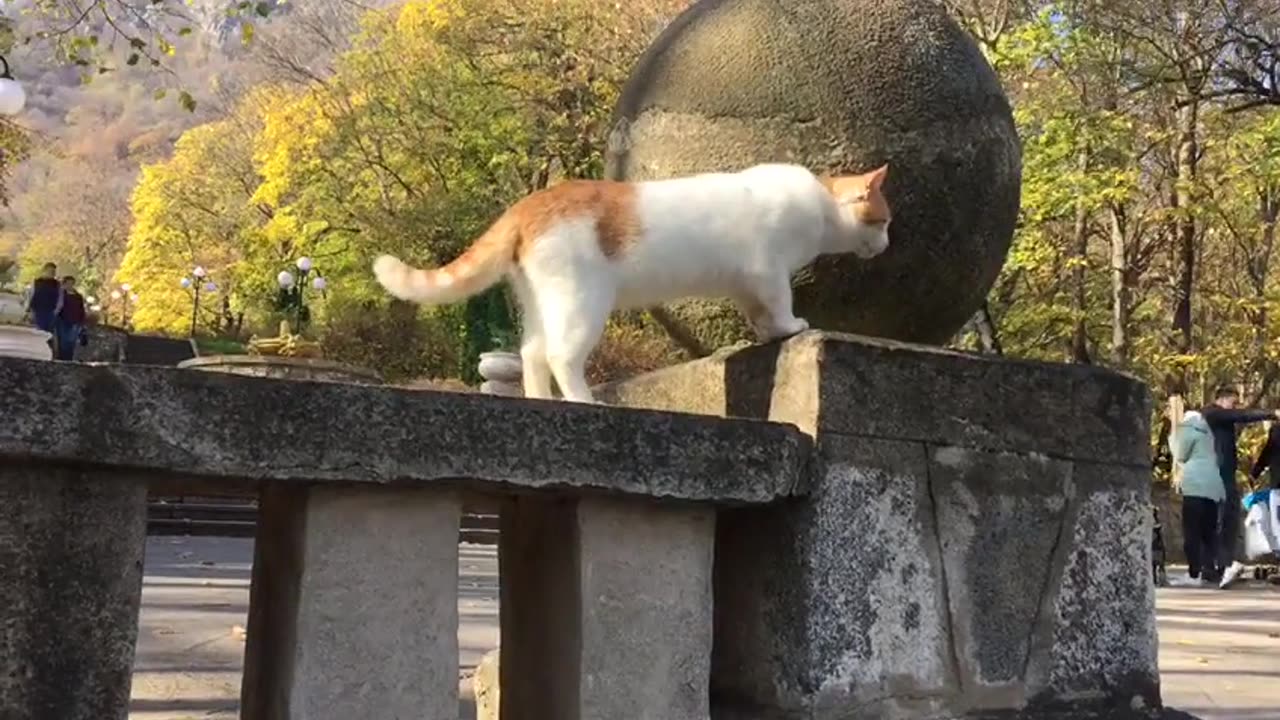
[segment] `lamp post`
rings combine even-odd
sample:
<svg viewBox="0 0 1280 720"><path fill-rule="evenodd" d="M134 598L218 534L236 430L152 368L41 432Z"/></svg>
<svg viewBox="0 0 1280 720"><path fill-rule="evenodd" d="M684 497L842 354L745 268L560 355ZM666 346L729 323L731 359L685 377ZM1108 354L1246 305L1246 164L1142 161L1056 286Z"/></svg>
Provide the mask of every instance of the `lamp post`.
<svg viewBox="0 0 1280 720"><path fill-rule="evenodd" d="M180 285L183 289L190 290L193 296L192 311L189 336L195 338L201 294L202 290L209 293L216 292L217 288L216 283L207 280L207 271L201 266L197 266L192 270L191 277L183 277L180 281Z"/></svg>
<svg viewBox="0 0 1280 720"><path fill-rule="evenodd" d="M12 75L7 60L0 55L0 65L4 66L0 76L0 115L9 116L17 115L25 107L26 95L23 88Z"/></svg>
<svg viewBox="0 0 1280 720"><path fill-rule="evenodd" d="M316 274L310 283L312 288L323 294L327 287L327 281L315 268L311 259L305 256L298 259L295 263L297 274L284 269L277 275L277 283L281 287L277 302L279 309L294 316L294 334L301 335L305 325L310 319L309 310L306 305L304 292L308 284L307 279L314 269Z"/></svg>
<svg viewBox="0 0 1280 720"><path fill-rule="evenodd" d="M127 330L128 326L129 308L129 304L136 304L139 298L138 294L131 292L132 288L129 283L122 283L118 290L114 290L109 294L113 302L120 302L121 308L121 323L120 327Z"/></svg>

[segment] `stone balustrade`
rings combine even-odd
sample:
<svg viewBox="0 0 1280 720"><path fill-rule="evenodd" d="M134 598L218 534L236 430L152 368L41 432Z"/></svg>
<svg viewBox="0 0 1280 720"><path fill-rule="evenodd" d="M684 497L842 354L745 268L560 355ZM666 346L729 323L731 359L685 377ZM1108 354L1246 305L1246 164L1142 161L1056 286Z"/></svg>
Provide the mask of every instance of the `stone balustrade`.
<svg viewBox="0 0 1280 720"><path fill-rule="evenodd" d="M596 390L611 407L325 382L300 382L165 369L0 360L0 664L0 717L16 720L123 720L137 620L147 490L257 495L260 503L241 716L247 720L382 718L452 719L456 713L458 520L463 501L500 510L501 715L508 720L960 720L1146 720L1160 715L1150 544L1149 392L1132 378L1093 368L1007 361L847 336L807 333L785 342L728 352Z"/></svg>
<svg viewBox="0 0 1280 720"><path fill-rule="evenodd" d="M100 366L0 359L0 394L5 400L0 442L0 713L7 720L125 720L140 601L147 491L257 494L260 500L241 711L244 720L456 717L457 707L457 597L459 517L463 500L478 493L501 503L503 674L518 677L503 694L532 718L708 718L712 630L712 563L717 507L767 504L795 493L803 478L811 440L793 427L767 422L323 382L295 382L152 367Z"/></svg>

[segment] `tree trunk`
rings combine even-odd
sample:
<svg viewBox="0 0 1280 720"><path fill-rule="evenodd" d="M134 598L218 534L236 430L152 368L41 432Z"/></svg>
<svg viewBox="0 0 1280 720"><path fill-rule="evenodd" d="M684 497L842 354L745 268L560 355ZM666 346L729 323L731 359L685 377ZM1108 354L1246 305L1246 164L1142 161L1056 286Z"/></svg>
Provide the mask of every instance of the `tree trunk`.
<svg viewBox="0 0 1280 720"><path fill-rule="evenodd" d="M1120 209L1113 205L1110 209L1110 261L1112 300L1112 341L1111 354L1114 365L1118 367L1124 367L1128 365L1130 357L1129 325L1132 306L1132 290L1129 283L1128 253L1125 220Z"/></svg>
<svg viewBox="0 0 1280 720"><path fill-rule="evenodd" d="M1193 99L1177 111L1178 135L1176 154L1176 175L1173 196L1175 211L1175 243L1177 250L1177 275L1175 289L1175 305L1172 324L1177 352L1187 356L1193 351L1192 300L1196 267L1196 221L1192 215L1193 193L1197 175L1199 103ZM1188 384L1185 369L1168 379L1171 389L1185 392Z"/></svg>
<svg viewBox="0 0 1280 720"><path fill-rule="evenodd" d="M1089 234L1089 210L1083 201L1077 201L1072 245L1074 305L1074 328L1070 354L1073 362L1087 364L1091 362L1088 347L1087 322L1087 258ZM1083 175L1087 173L1090 161L1090 151L1087 145L1082 147L1077 158L1079 172Z"/></svg>
<svg viewBox="0 0 1280 720"><path fill-rule="evenodd" d="M988 354L1003 355L1003 351L996 326L991 315L989 303L985 300L981 307L975 315L972 321L979 343L981 351Z"/></svg>

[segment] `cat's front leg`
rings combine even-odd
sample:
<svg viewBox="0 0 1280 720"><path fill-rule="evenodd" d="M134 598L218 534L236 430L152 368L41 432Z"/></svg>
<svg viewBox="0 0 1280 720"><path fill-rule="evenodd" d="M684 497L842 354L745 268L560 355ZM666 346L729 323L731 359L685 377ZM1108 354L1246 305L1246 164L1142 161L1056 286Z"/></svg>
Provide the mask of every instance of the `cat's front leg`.
<svg viewBox="0 0 1280 720"><path fill-rule="evenodd" d="M756 286L735 301L752 326L759 342L766 343L798 334L810 329L807 321L794 315L792 309L792 294L789 276L761 279Z"/></svg>

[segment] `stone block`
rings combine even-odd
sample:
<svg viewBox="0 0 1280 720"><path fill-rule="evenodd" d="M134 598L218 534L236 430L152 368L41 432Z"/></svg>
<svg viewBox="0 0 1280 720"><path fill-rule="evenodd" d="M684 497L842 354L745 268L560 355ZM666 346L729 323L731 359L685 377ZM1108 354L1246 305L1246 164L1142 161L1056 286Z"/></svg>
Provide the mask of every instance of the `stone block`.
<svg viewBox="0 0 1280 720"><path fill-rule="evenodd" d="M1108 717L1108 713L1132 711L1133 718L1160 706L1154 583L1150 571L1151 523L1149 473L1143 470L1077 462L1073 474L1078 496L1067 519L1065 541L1068 546L1054 572L1044 610L1052 631L1028 671L1028 690L1033 704L1050 709L1070 705L1084 718L1086 710Z"/></svg>
<svg viewBox="0 0 1280 720"><path fill-rule="evenodd" d="M722 510L718 519L712 713L717 720L854 720L907 717L1045 720L1149 718L1160 706L1156 666L1150 544L1148 393L1143 384L1121 375L1089 368L1009 361L863 338L809 332L781 343L727 351L706 359L599 389L604 401L667 410L689 410L791 423L815 437L815 455L797 495L768 506Z"/></svg>
<svg viewBox="0 0 1280 720"><path fill-rule="evenodd" d="M574 499L519 497L504 506L500 559L502 576L501 615L503 645L501 676L503 717L539 720L593 720L597 718L660 718L664 720L706 720L709 716L708 690L712 645L712 564L715 510L694 506L666 505L597 497Z"/></svg>
<svg viewBox="0 0 1280 720"><path fill-rule="evenodd" d="M1023 456L936 446L930 450L929 480L935 502L955 650L967 704L976 707L1005 707L1026 704L1024 681L1032 650L1041 634L1041 606L1053 587L1069 499L1073 493L1071 463L1042 456Z"/></svg>
<svg viewBox="0 0 1280 720"><path fill-rule="evenodd" d="M158 477L193 475L224 481L364 482L374 485L408 481L450 484L467 477L472 489L507 491L513 488L593 490L682 500L739 503L768 502L793 492L803 473L811 441L796 429L778 424L567 403L328 382L299 382L141 366L99 366L0 359L0 394L7 398L5 422L0 423L0 457L23 457L35 461L138 468ZM64 411L51 417L43 408L60 407Z"/></svg>
<svg viewBox="0 0 1280 720"><path fill-rule="evenodd" d="M717 718L752 718L753 708L768 708L779 717L879 717L911 712L934 712L956 688L943 576L925 448L919 444L826 435L819 444L816 480L809 496L777 507L722 512L717 540L715 648L712 683ZM854 706L861 714L845 715Z"/></svg>
<svg viewBox="0 0 1280 720"><path fill-rule="evenodd" d="M665 410L682 410L791 423L812 434L822 432L917 441L925 443L1149 467L1149 391L1140 381L1111 371L1081 366L1007 360L871 338L809 331L780 343L723 352L706 359L600 389L598 396L603 402Z"/></svg>
<svg viewBox="0 0 1280 720"><path fill-rule="evenodd" d="M40 467L6 459L0 462L0 627L0 717L9 720L124 720L128 717L131 680L137 635L145 543L146 485L130 478L66 468Z"/></svg>
<svg viewBox="0 0 1280 720"><path fill-rule="evenodd" d="M385 718L449 718L457 713L457 604L459 499L436 489L298 488L274 487L263 494L252 588L241 715L247 720Z"/></svg>

